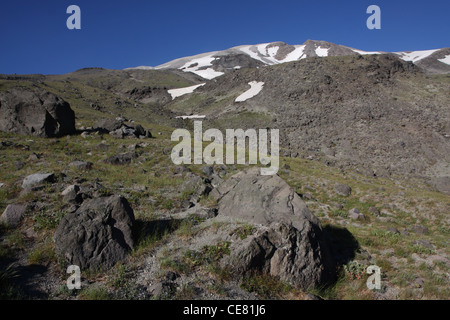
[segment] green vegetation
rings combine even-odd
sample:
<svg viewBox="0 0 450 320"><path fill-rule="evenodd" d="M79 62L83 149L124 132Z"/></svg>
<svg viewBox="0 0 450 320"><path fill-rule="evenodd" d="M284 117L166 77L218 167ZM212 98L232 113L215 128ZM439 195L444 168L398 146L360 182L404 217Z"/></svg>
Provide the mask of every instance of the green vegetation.
<svg viewBox="0 0 450 320"><path fill-rule="evenodd" d="M259 272L256 272L251 275L244 278L240 285L241 288L249 292L252 292L257 294L259 298L264 299L281 299L285 297L288 293L291 293L295 290L289 284L279 280L277 278L267 274Z"/></svg>
<svg viewBox="0 0 450 320"><path fill-rule="evenodd" d="M18 288L14 285L13 280L18 277L18 272L14 269L17 267L13 264L9 264L4 270L0 270L0 300L6 300L21 299L22 297L21 293Z"/></svg>
<svg viewBox="0 0 450 320"><path fill-rule="evenodd" d="M79 300L107 300L111 299L111 296L105 287L87 287L86 289L82 289L78 295Z"/></svg>
<svg viewBox="0 0 450 320"><path fill-rule="evenodd" d="M191 266L191 267L195 267L205 265L210 265L215 263L219 260L225 255L229 255L230 251L229 247L231 242L222 242L215 245L205 246L199 251L188 250L185 254L183 258L184 262Z"/></svg>
<svg viewBox="0 0 450 320"><path fill-rule="evenodd" d="M235 230L234 233L242 240L247 238L248 236L253 234L255 229L252 225L246 224L244 224L244 225Z"/></svg>

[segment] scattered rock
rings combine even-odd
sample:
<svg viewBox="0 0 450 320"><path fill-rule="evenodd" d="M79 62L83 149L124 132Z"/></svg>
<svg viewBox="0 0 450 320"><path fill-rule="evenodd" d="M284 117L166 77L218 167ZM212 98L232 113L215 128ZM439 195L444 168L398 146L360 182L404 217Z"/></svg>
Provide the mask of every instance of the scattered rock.
<svg viewBox="0 0 450 320"><path fill-rule="evenodd" d="M39 160L40 158L40 156L35 153L31 153L27 159L27 161L31 161L30 162Z"/></svg>
<svg viewBox="0 0 450 320"><path fill-rule="evenodd" d="M291 153L289 150L284 150L286 149L280 151L280 156L283 157L290 157Z"/></svg>
<svg viewBox="0 0 450 320"><path fill-rule="evenodd" d="M224 176L227 174L228 170L228 166L224 165L226 164L220 164L222 165L218 165L215 167L215 171L220 178L226 177Z"/></svg>
<svg viewBox="0 0 450 320"><path fill-rule="evenodd" d="M137 137L142 136L146 136L146 131L142 126L138 124L139 125L136 125L134 129L135 129L135 134Z"/></svg>
<svg viewBox="0 0 450 320"><path fill-rule="evenodd" d="M203 166L201 170L207 177L211 177L213 175L214 171L214 170L213 166Z"/></svg>
<svg viewBox="0 0 450 320"><path fill-rule="evenodd" d="M422 225L414 225L412 228L412 229L415 233L423 235L428 233L428 228Z"/></svg>
<svg viewBox="0 0 450 320"><path fill-rule="evenodd" d="M312 194L308 192L304 193L302 198L308 200L312 200L313 198Z"/></svg>
<svg viewBox="0 0 450 320"><path fill-rule="evenodd" d="M380 211L375 207L369 207L368 210L368 212L378 217L381 215Z"/></svg>
<svg viewBox="0 0 450 320"><path fill-rule="evenodd" d="M423 288L424 284L424 280L421 278L416 278L414 282L414 286L417 288Z"/></svg>
<svg viewBox="0 0 450 320"><path fill-rule="evenodd" d="M386 207L387 209L392 210L398 210L398 209L397 205L393 204L387 204Z"/></svg>
<svg viewBox="0 0 450 320"><path fill-rule="evenodd" d="M18 226L22 220L27 208L25 205L19 204L10 204L12 205L8 205L0 217L0 223L4 224L9 227L14 228Z"/></svg>
<svg viewBox="0 0 450 320"><path fill-rule="evenodd" d="M321 149L321 150L324 154L328 156L333 157L335 156L335 151L332 149L325 147Z"/></svg>
<svg viewBox="0 0 450 320"><path fill-rule="evenodd" d="M159 299L164 299L165 297L169 297L175 292L176 288L176 284L172 282L168 281L163 281L155 283L148 288L148 291L154 298Z"/></svg>
<svg viewBox="0 0 450 320"><path fill-rule="evenodd" d="M120 196L112 196L86 200L75 212L70 213L63 217L54 235L55 251L64 259L67 264L76 265L83 269L89 268L94 269L100 267L111 267L120 260L123 260L133 247L133 243L132 231L135 220L134 213L127 200Z"/></svg>
<svg viewBox="0 0 450 320"><path fill-rule="evenodd" d="M91 137L90 133L86 131L85 131L81 133L81 137L85 139L89 137Z"/></svg>
<svg viewBox="0 0 450 320"><path fill-rule="evenodd" d="M14 164L15 170L17 171L22 169L25 165L26 164L22 161L15 161Z"/></svg>
<svg viewBox="0 0 450 320"><path fill-rule="evenodd" d="M400 234L404 236L408 236L411 234L409 232L403 229L401 231L400 229Z"/></svg>
<svg viewBox="0 0 450 320"><path fill-rule="evenodd" d="M345 207L340 203L334 203L332 204L335 209L341 210Z"/></svg>
<svg viewBox="0 0 450 320"><path fill-rule="evenodd" d="M448 176L444 176L446 177L440 177L432 179L431 184L436 190L440 192L445 194L450 195L450 177Z"/></svg>
<svg viewBox="0 0 450 320"><path fill-rule="evenodd" d="M210 193L213 188L211 184L209 179L205 179L191 172L187 172L185 175L185 180L180 187L180 192L187 192L191 193L191 201L195 202L199 201L201 196L206 196Z"/></svg>
<svg viewBox="0 0 450 320"><path fill-rule="evenodd" d="M84 161L78 161L78 160L70 163L69 166L80 170L88 170L92 169L93 163Z"/></svg>
<svg viewBox="0 0 450 320"><path fill-rule="evenodd" d="M334 188L335 192L339 195L345 196L349 196L351 194L352 188L345 184L337 184Z"/></svg>
<svg viewBox="0 0 450 320"><path fill-rule="evenodd" d="M392 233L395 234L401 234L400 232L397 228L391 227L387 229L387 231Z"/></svg>
<svg viewBox="0 0 450 320"><path fill-rule="evenodd" d="M135 152L139 147L140 149L140 146L136 144L132 144L127 147L128 151L133 152Z"/></svg>
<svg viewBox="0 0 450 320"><path fill-rule="evenodd" d="M168 271L164 276L164 278L168 281L175 281L176 279L180 277L180 275L179 274L172 271Z"/></svg>
<svg viewBox="0 0 450 320"><path fill-rule="evenodd" d="M109 132L109 133L113 138L118 139L123 139L125 136L125 134L123 130L121 129L123 128L119 128L119 129Z"/></svg>
<svg viewBox="0 0 450 320"><path fill-rule="evenodd" d="M139 124L134 127L131 127L125 124L124 123L125 119L121 118L114 119L101 119L94 125L96 131L109 133L113 137L118 139L122 139L125 137L129 137L131 136L141 138L151 137L151 132L145 129Z"/></svg>
<svg viewBox="0 0 450 320"><path fill-rule="evenodd" d="M210 182L213 188L217 188L218 186L224 182L224 180L218 175L214 173L210 178Z"/></svg>
<svg viewBox="0 0 450 320"><path fill-rule="evenodd" d="M354 209L349 210L349 216L351 219L360 220L364 220L365 218L365 216L356 208L352 208Z"/></svg>
<svg viewBox="0 0 450 320"><path fill-rule="evenodd" d="M23 180L22 187L24 189L29 189L37 185L41 184L45 182L53 182L56 176L52 173L37 173L28 176Z"/></svg>
<svg viewBox="0 0 450 320"><path fill-rule="evenodd" d="M76 193L75 194L79 192L80 191L80 187L77 185L71 185L67 187L61 194L62 196L66 196L72 193Z"/></svg>
<svg viewBox="0 0 450 320"><path fill-rule="evenodd" d="M37 235L36 231L35 231L33 226L28 228L23 232L23 234L27 240L33 240Z"/></svg>
<svg viewBox="0 0 450 320"><path fill-rule="evenodd" d="M191 170L187 167L183 165L179 165L181 166L176 166L173 172L174 175L180 175L180 177L183 173L187 172L191 172Z"/></svg>
<svg viewBox="0 0 450 320"><path fill-rule="evenodd" d="M421 246L427 248L431 250L434 250L434 247L429 240L425 240L421 239L419 240L417 240L413 243L416 245Z"/></svg>
<svg viewBox="0 0 450 320"><path fill-rule="evenodd" d="M211 208L206 208L198 204L195 204L191 207L190 207L186 210L173 216L177 218L178 219L183 219L195 217L195 218L206 219L211 219L216 217L218 213L217 209Z"/></svg>
<svg viewBox="0 0 450 320"><path fill-rule="evenodd" d="M131 163L132 159L137 158L136 153L132 152L127 152L129 153L123 153L111 156L104 160L104 162L111 164L118 165L122 165Z"/></svg>
<svg viewBox="0 0 450 320"><path fill-rule="evenodd" d="M66 135L75 133L75 114L68 103L61 98L49 92L39 89L33 89L22 87L16 87L0 93L0 131L28 135L33 135L43 137L50 137Z"/></svg>
<svg viewBox="0 0 450 320"><path fill-rule="evenodd" d="M95 123L94 128L97 130L109 133L118 129L123 125L123 121L120 119L100 119Z"/></svg>
<svg viewBox="0 0 450 320"><path fill-rule="evenodd" d="M103 143L98 144L96 147L97 150L103 151L107 151L109 149L109 145L105 143L101 142Z"/></svg>
<svg viewBox="0 0 450 320"><path fill-rule="evenodd" d="M76 204L80 204L83 200L82 196L79 192L81 188L77 185L71 185L66 188L61 194L63 196L63 200L65 203Z"/></svg>

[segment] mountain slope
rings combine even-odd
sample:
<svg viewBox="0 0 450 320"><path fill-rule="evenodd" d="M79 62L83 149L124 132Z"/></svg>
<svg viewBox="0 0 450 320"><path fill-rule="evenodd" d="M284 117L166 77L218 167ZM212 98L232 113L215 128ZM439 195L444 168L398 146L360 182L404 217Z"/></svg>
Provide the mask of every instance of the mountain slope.
<svg viewBox="0 0 450 320"><path fill-rule="evenodd" d="M204 79L194 74L175 70L114 70L99 68L84 68L71 73L60 75L0 75L0 92L16 86L25 87L39 87L60 96L70 103L80 121L84 120L91 126L97 118L108 117L122 117L161 124L170 124L176 122L173 115L160 106L168 103L173 99L168 90L200 84Z"/></svg>
<svg viewBox="0 0 450 320"><path fill-rule="evenodd" d="M425 76L414 63L403 61L393 54L378 55L313 58L260 68L237 70L208 82L191 94L178 98L166 106L176 113L207 115L203 125L215 128L264 128L268 127L280 129L281 146L285 149L285 154L301 154L326 161L331 165L357 168L370 175L385 176L392 174L408 174L432 177L433 176L450 176L450 122L448 110L449 101L448 90L450 78L446 76ZM254 96L241 102L235 99L251 88L254 82L260 83L261 90Z"/></svg>
<svg viewBox="0 0 450 320"><path fill-rule="evenodd" d="M281 42L276 42L253 45L244 45L235 47L221 51L215 51L177 59L153 68L142 66L135 69L177 69L187 72L192 72L206 79L213 79L235 69L260 67L301 60L306 58L317 57L377 54L387 53L382 51L369 52L331 43L326 41L321 41L307 40L303 45L291 45ZM450 72L450 62L444 58L450 53L450 48L441 49L393 53L400 57L403 61L412 61L429 73L446 73Z"/></svg>

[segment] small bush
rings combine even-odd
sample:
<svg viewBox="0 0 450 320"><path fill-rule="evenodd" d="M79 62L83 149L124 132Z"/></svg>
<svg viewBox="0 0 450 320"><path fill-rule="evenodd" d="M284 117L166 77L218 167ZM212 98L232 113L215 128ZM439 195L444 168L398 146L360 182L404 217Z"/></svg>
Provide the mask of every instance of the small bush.
<svg viewBox="0 0 450 320"><path fill-rule="evenodd" d="M15 265L11 264L5 269L0 271L0 300L5 300L20 299L21 295L18 289L13 285L13 280L18 277L18 273L15 269Z"/></svg>
<svg viewBox="0 0 450 320"><path fill-rule="evenodd" d="M196 266L213 264L219 260L225 255L231 254L230 253L229 245L230 247L230 242L219 242L218 244L209 246L204 246L200 251L188 250L184 256L184 261L188 264L194 267Z"/></svg>
<svg viewBox="0 0 450 320"><path fill-rule="evenodd" d="M355 261L351 261L351 262L343 266L343 269L346 276L349 280L360 279L362 279L365 273L365 266Z"/></svg>
<svg viewBox="0 0 450 320"><path fill-rule="evenodd" d="M240 227L234 231L236 235L238 235L241 240L243 240L247 238L250 235L254 233L255 228L251 225L246 224L246 225Z"/></svg>
<svg viewBox="0 0 450 320"><path fill-rule="evenodd" d="M240 285L241 288L249 292L255 293L263 299L280 298L284 295L288 293L293 289L290 285L282 281L277 278L265 273L255 272L250 276L244 278Z"/></svg>
<svg viewBox="0 0 450 320"><path fill-rule="evenodd" d="M106 288L102 287L89 287L85 289L84 289L80 292L78 296L80 300L108 300L110 299L110 295Z"/></svg>

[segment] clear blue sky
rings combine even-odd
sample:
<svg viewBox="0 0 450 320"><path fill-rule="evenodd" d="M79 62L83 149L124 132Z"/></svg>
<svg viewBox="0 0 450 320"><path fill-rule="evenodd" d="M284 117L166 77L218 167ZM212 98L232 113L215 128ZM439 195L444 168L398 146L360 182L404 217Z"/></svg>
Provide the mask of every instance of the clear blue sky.
<svg viewBox="0 0 450 320"><path fill-rule="evenodd" d="M399 51L433 49L450 46L450 0L407 1L403 0L351 0L347 1L329 0L314 1L262 0L128 0L124 1L84 0L13 0L0 3L0 73L29 74L33 73L54 74L66 73L85 67L99 67L118 69L142 65L155 66L176 58L210 51L221 50L237 45L281 41L291 44L301 44L308 39L324 40L368 51ZM370 30L366 28L366 8L372 4L380 5L382 16L382 30ZM66 9L73 3L81 8L81 30L68 30L66 26Z"/></svg>

